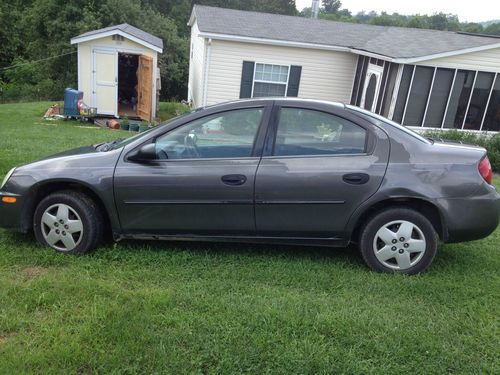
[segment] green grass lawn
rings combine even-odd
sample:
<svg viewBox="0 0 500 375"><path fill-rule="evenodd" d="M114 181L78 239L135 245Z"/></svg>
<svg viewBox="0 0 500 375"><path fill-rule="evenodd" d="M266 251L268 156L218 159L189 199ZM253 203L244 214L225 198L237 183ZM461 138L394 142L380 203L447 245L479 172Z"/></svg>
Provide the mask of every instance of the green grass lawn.
<svg viewBox="0 0 500 375"><path fill-rule="evenodd" d="M371 273L353 249L328 249L320 248L126 241L102 247L90 255L79 257L66 256L38 246L32 236L0 231L0 373L92 374L96 373L193 374L338 374L400 374L404 373L445 374L499 373L500 229L490 237L478 242L441 246L429 272L415 277ZM0 105L0 173L4 174L12 167L68 148L120 137L127 133L95 128L76 122L45 122L40 119L49 103Z"/></svg>

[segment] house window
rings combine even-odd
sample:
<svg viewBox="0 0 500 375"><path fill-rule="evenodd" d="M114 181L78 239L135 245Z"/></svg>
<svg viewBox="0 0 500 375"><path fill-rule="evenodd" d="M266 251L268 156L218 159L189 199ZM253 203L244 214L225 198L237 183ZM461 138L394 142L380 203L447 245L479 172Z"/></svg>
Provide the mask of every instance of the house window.
<svg viewBox="0 0 500 375"><path fill-rule="evenodd" d="M485 113L492 85L495 77L495 73L483 72L478 72L474 86L463 128L471 130L479 130Z"/></svg>
<svg viewBox="0 0 500 375"><path fill-rule="evenodd" d="M490 94L490 98L488 108L486 112L484 122L482 126L482 130L500 131L500 74L497 74L495 83Z"/></svg>
<svg viewBox="0 0 500 375"><path fill-rule="evenodd" d="M440 128L442 124L446 110L448 99L453 82L455 71L451 69L441 68L437 68L436 71L428 106L427 112L424 121L424 127Z"/></svg>
<svg viewBox="0 0 500 375"><path fill-rule="evenodd" d="M282 97L286 96L289 73L289 66L255 63L255 72L253 86L253 93L252 97L261 97L278 96Z"/></svg>
<svg viewBox="0 0 500 375"><path fill-rule="evenodd" d="M448 107L444 122L444 128L456 128L461 129L463 124L465 115L471 94L476 72L464 70L458 70L456 75L454 85L449 100Z"/></svg>
<svg viewBox="0 0 500 375"><path fill-rule="evenodd" d="M403 71L396 100L394 112L392 120L398 123L401 123L403 118L405 106L406 106L408 94L410 89L412 79L414 70L414 65L404 65Z"/></svg>
<svg viewBox="0 0 500 375"><path fill-rule="evenodd" d="M402 124L408 126L422 126L423 118L429 95L435 69L433 68L421 66L416 66L409 96L408 101Z"/></svg>

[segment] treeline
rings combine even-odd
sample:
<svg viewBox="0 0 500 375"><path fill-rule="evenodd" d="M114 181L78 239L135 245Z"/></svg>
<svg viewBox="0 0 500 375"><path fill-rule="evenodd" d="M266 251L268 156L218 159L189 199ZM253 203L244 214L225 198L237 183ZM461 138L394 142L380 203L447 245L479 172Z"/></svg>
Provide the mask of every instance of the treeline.
<svg viewBox="0 0 500 375"><path fill-rule="evenodd" d="M446 31L455 31L493 35L500 35L500 20L484 24L480 23L475 23L461 22L456 15L439 12L432 15L403 15L396 13L389 14L385 12L378 13L373 11L369 12L360 12L356 14L352 14L348 9L342 8L342 4L340 0L322 0L322 5L319 13L318 18L345 22L362 23L385 26L392 26L431 29ZM311 8L305 8L300 13L301 16L310 17L311 13Z"/></svg>
<svg viewBox="0 0 500 375"><path fill-rule="evenodd" d="M77 66L76 47L70 45L70 38L85 32L125 22L158 36L164 40L164 52L159 58L162 84L161 99L186 99L189 64L189 28L187 24L193 4L198 4L282 14L310 16L310 7L299 13L296 8L295 0L0 0L0 101L38 100L62 98L64 87L77 87ZM343 8L340 0L323 0L319 17L340 21L449 30L500 34L500 23L494 23L487 26L460 23L456 16L439 13L431 16L406 16L395 14L359 13L355 15Z"/></svg>

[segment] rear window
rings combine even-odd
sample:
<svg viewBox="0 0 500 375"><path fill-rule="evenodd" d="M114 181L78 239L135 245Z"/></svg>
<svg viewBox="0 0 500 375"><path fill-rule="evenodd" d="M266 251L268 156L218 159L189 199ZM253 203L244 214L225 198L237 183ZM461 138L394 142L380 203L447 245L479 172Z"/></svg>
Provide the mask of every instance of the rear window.
<svg viewBox="0 0 500 375"><path fill-rule="evenodd" d="M376 120L382 122L400 130L416 138L422 142L429 144L433 144L431 141L423 137L416 132L395 122L388 119L375 113L364 110L360 108L349 105L345 105L348 109L370 120Z"/></svg>
<svg viewBox="0 0 500 375"><path fill-rule="evenodd" d="M298 108L287 108L285 107L280 109L280 116L278 126L274 151L274 156L296 156L319 155L356 154L364 153L365 149L367 134L366 130L360 126L356 124L337 116L318 111Z"/></svg>

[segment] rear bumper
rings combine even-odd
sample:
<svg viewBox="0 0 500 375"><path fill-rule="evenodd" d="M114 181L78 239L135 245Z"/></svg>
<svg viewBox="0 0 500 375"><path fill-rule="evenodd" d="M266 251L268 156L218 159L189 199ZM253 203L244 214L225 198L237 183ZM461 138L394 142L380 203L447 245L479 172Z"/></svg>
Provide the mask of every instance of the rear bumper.
<svg viewBox="0 0 500 375"><path fill-rule="evenodd" d="M18 231L26 231L26 226L23 222L23 215L25 204L25 200L22 196L15 194L0 191L0 228L4 228L13 230ZM16 197L16 203L6 203L2 201L2 197Z"/></svg>
<svg viewBox="0 0 500 375"><path fill-rule="evenodd" d="M500 196L492 187L488 192L482 195L464 198L442 199L438 199L437 202L444 216L446 231L444 240L448 243L455 242L461 242L481 239L487 237L498 227L500 219Z"/></svg>

